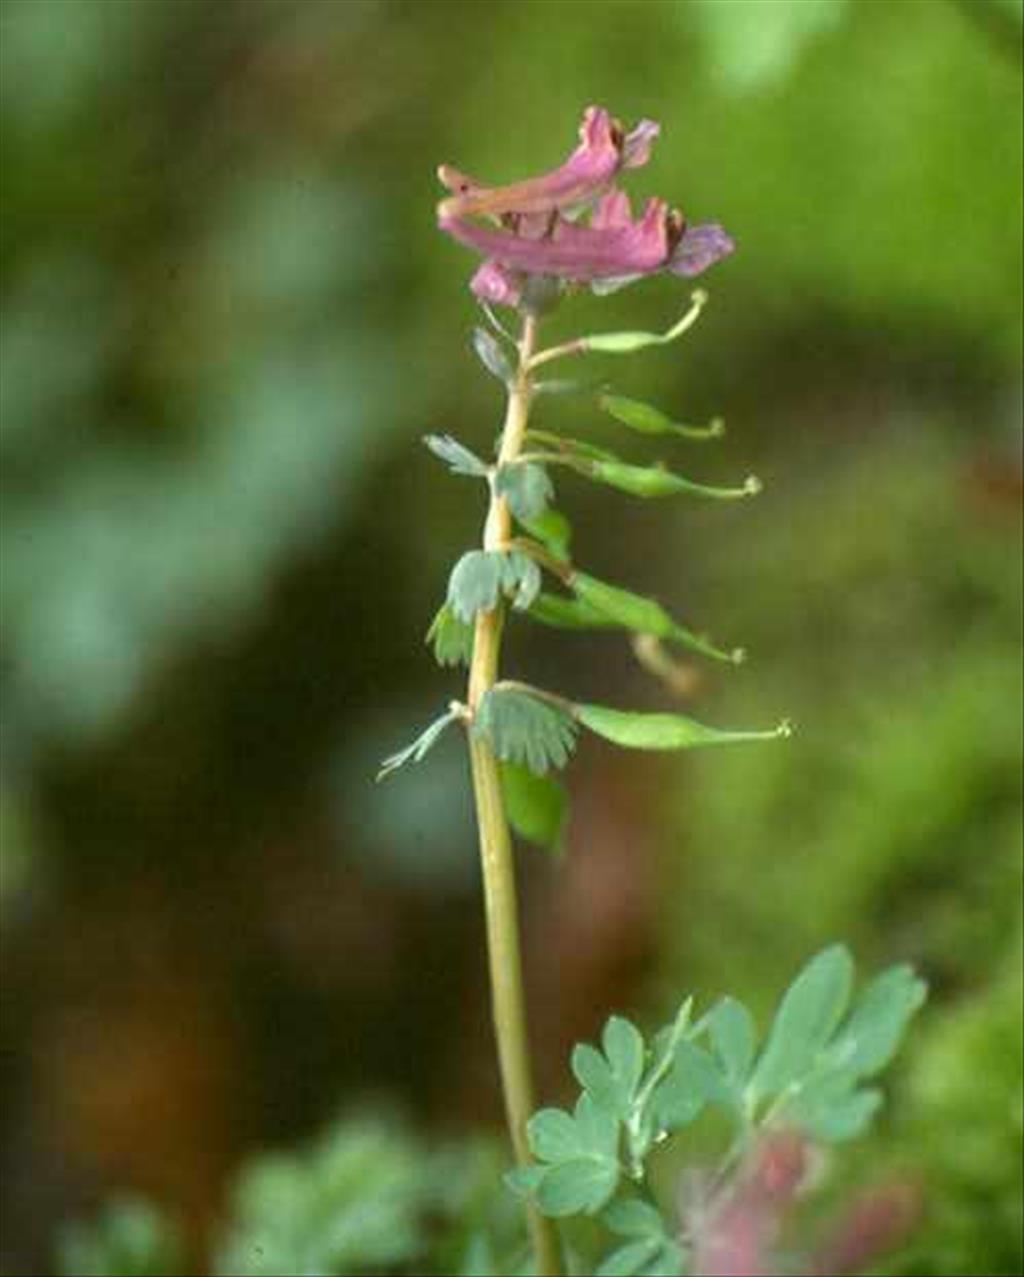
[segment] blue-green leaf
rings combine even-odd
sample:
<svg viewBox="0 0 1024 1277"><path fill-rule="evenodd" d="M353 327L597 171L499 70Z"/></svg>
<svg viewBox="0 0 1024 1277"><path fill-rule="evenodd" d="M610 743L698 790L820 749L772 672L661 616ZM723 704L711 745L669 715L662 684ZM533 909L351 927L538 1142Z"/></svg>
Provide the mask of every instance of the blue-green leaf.
<svg viewBox="0 0 1024 1277"><path fill-rule="evenodd" d="M495 475L494 488L496 495L505 498L511 511L520 522L526 523L542 517L554 495L554 489L549 476L544 466L535 462L519 462L500 466Z"/></svg>
<svg viewBox="0 0 1024 1277"><path fill-rule="evenodd" d="M535 774L544 775L551 767L562 768L568 760L575 746L576 726L569 715L547 701L521 691L497 687L486 693L476 711L473 730L489 740L496 756L501 760L527 765Z"/></svg>
<svg viewBox="0 0 1024 1277"><path fill-rule="evenodd" d="M564 1110L556 1108L545 1108L532 1115L527 1125L527 1132L532 1152L539 1160L553 1163L572 1159L582 1154L580 1135L574 1118Z"/></svg>
<svg viewBox="0 0 1024 1277"><path fill-rule="evenodd" d="M448 605L456 618L466 624L471 624L478 613L492 610L497 604L501 590L505 568L503 554L480 550L473 550L464 554L455 565L449 579L447 598Z"/></svg>
<svg viewBox="0 0 1024 1277"><path fill-rule="evenodd" d="M663 1243L659 1238L648 1238L628 1243L612 1252L602 1260L596 1271L596 1277L633 1277L644 1272L649 1262L658 1255Z"/></svg>
<svg viewBox="0 0 1024 1277"><path fill-rule="evenodd" d="M618 1090L625 1104L626 1111L640 1082L643 1071L645 1052L643 1039L640 1033L630 1021L622 1017L612 1016L606 1023L602 1036L602 1045Z"/></svg>
<svg viewBox="0 0 1024 1277"><path fill-rule="evenodd" d="M659 1125L671 1132L691 1124L709 1102L722 1102L728 1100L728 1089L724 1079L710 1054L691 1042L684 1040L677 1044L671 1069L655 1091L652 1103L655 1116Z"/></svg>
<svg viewBox="0 0 1024 1277"><path fill-rule="evenodd" d="M628 1237L664 1236L664 1222L659 1211L651 1204L638 1198L618 1200L611 1204L602 1215L602 1222L616 1235Z"/></svg>
<svg viewBox="0 0 1024 1277"><path fill-rule="evenodd" d="M883 1101L882 1093L875 1088L855 1089L848 1075L825 1075L798 1089L779 1112L778 1120L802 1128L813 1138L826 1143L846 1142L864 1133Z"/></svg>
<svg viewBox="0 0 1024 1277"><path fill-rule="evenodd" d="M568 798L564 788L555 779L536 775L527 768L510 762L502 762L500 766L502 789L506 815L512 827L520 837L556 855L561 854L568 813Z"/></svg>
<svg viewBox="0 0 1024 1277"><path fill-rule="evenodd" d="M489 472L486 464L472 452L450 435L426 435L422 441L432 453L447 464L453 473L469 477L487 478Z"/></svg>
<svg viewBox="0 0 1024 1277"><path fill-rule="evenodd" d="M752 1016L744 1005L732 997L724 997L714 1006L706 1017L714 1053L730 1086L736 1090L741 1090L746 1083L754 1058L756 1047L756 1030Z"/></svg>
<svg viewBox="0 0 1024 1277"><path fill-rule="evenodd" d="M580 1213L593 1214L600 1210L614 1193L618 1183L618 1169L614 1163L603 1159L581 1158L573 1161L559 1163L546 1170L534 1194L538 1206L547 1215L558 1218Z"/></svg>
<svg viewBox="0 0 1024 1277"><path fill-rule="evenodd" d="M514 372L503 350L495 337L485 329L478 327L474 329L472 342L474 350L484 367L494 376L508 386L514 379Z"/></svg>
<svg viewBox="0 0 1024 1277"><path fill-rule="evenodd" d="M463 664L468 665L472 656L474 637L474 628L456 617L447 601L437 612L426 635L426 642L432 646L435 658L440 666L447 667Z"/></svg>
<svg viewBox="0 0 1024 1277"><path fill-rule="evenodd" d="M501 587L504 593L511 598L513 607L517 610L527 611L541 590L542 576L540 568L532 558L517 550L501 554Z"/></svg>
<svg viewBox="0 0 1024 1277"><path fill-rule="evenodd" d="M889 1063L896 1051L910 1019L923 1004L927 995L926 985L908 965L898 965L884 972L868 984L857 1000L850 1015L828 1047L826 1055L829 1063L848 1071L859 1078L873 1076Z"/></svg>
<svg viewBox="0 0 1024 1277"><path fill-rule="evenodd" d="M658 713L626 712L591 704L580 704L575 707L578 721L593 732L623 747L653 750L672 750L777 739L792 734L788 723L782 723L777 728L765 731L730 731L710 727L681 715Z"/></svg>
<svg viewBox="0 0 1024 1277"><path fill-rule="evenodd" d="M854 964L849 952L843 945L833 945L816 955L801 971L785 994L770 1030L766 1045L751 1079L751 1092L754 1099L780 1092L803 1079L813 1067L819 1052L824 1048L848 1008L854 975Z"/></svg>

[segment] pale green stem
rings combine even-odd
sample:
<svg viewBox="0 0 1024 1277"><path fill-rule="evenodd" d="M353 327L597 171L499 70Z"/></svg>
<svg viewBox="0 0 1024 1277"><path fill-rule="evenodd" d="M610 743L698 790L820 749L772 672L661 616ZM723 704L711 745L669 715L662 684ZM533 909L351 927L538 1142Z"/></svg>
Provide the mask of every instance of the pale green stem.
<svg viewBox="0 0 1024 1277"><path fill-rule="evenodd" d="M471 731L469 735L472 776L478 823L486 919L493 1020L507 1122L517 1164L525 1167L531 1160L525 1125L535 1108L523 987L515 872L511 839L503 802L497 761L489 744ZM536 319L528 316L524 321L517 374L510 390L497 465L514 463L523 448L533 385L529 366L536 344ZM483 696L497 682L504 614L502 605L477 616L468 692L469 712L475 712ZM531 1204L527 1209L530 1234L539 1277L560 1277L564 1270L556 1226ZM492 495L483 537L485 550L501 549L511 538L512 520L505 498Z"/></svg>

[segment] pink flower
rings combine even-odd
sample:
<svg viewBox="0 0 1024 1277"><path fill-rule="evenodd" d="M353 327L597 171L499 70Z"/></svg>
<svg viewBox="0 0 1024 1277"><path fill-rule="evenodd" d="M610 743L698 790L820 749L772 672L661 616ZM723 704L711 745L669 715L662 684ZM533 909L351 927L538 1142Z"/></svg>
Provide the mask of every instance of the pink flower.
<svg viewBox="0 0 1024 1277"><path fill-rule="evenodd" d="M620 168L636 168L647 162L653 140L660 128L654 121L643 120L627 135L603 108L592 106L585 111L579 132L580 143L563 164L549 173L504 186L489 188L446 165L438 170L440 179L454 194L439 205L439 218L443 220L485 215L536 214L575 210L589 206L608 186Z"/></svg>
<svg viewBox="0 0 1024 1277"><path fill-rule="evenodd" d="M522 306L526 279L535 275L567 285L590 284L596 292L607 292L664 269L685 276L696 275L733 250L733 242L718 223L688 228L681 214L661 199L649 199L640 218L634 220L627 195L612 184L619 171L645 165L660 125L644 119L628 134L603 108L589 107L580 129L580 143L563 165L547 174L507 186L490 188L447 165L439 168L439 177L453 194L438 205L439 228L486 258L471 280L471 291L488 303ZM489 226L469 219L488 216L499 224ZM579 220L589 210L589 225Z"/></svg>

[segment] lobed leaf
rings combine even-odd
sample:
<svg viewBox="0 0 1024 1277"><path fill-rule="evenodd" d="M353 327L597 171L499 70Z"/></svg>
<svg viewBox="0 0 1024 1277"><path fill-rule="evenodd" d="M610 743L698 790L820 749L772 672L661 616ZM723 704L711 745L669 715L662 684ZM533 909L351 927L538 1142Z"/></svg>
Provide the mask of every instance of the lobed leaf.
<svg viewBox="0 0 1024 1277"><path fill-rule="evenodd" d="M473 730L488 739L495 754L500 760L524 765L537 775L544 775L551 767L562 768L568 760L575 746L576 726L569 715L550 703L522 691L496 687L485 694L476 710Z"/></svg>
<svg viewBox="0 0 1024 1277"><path fill-rule="evenodd" d="M602 1222L616 1235L628 1237L664 1236L664 1224L661 1214L654 1205L639 1198L627 1198L614 1202L602 1215Z"/></svg>
<svg viewBox="0 0 1024 1277"><path fill-rule="evenodd" d="M513 607L517 610L524 611L528 610L540 591L542 583L541 569L531 557L518 550L502 554L501 583L503 591L511 597Z"/></svg>
<svg viewBox="0 0 1024 1277"><path fill-rule="evenodd" d="M514 370L496 338L484 328L476 327L472 339L473 348L484 367L494 376L506 385L510 385L514 379Z"/></svg>
<svg viewBox="0 0 1024 1277"><path fill-rule="evenodd" d="M660 713L625 712L598 705L581 704L576 706L576 715L579 722L596 734L623 747L656 750L673 750L774 739L787 736L792 732L787 722L769 731L731 731L713 728L681 715Z"/></svg>
<svg viewBox="0 0 1024 1277"><path fill-rule="evenodd" d="M649 1264L661 1251L664 1242L657 1238L646 1238L625 1244L609 1254L600 1264L596 1271L596 1277L634 1277L645 1272Z"/></svg>
<svg viewBox="0 0 1024 1277"><path fill-rule="evenodd" d="M676 1131L693 1122L709 1102L728 1102L729 1096L727 1084L711 1055L693 1042L683 1040L676 1045L671 1069L655 1090L652 1101L653 1111L658 1125L669 1131Z"/></svg>
<svg viewBox="0 0 1024 1277"><path fill-rule="evenodd" d="M426 635L425 641L432 646L436 661L443 667L447 667L471 663L474 638L473 627L456 617L450 605L446 601L437 612Z"/></svg>
<svg viewBox="0 0 1024 1277"><path fill-rule="evenodd" d="M535 462L518 462L513 464L503 465L496 472L494 484L495 495L505 498L511 511L520 522L527 523L543 516L554 494L554 489L545 467Z"/></svg>
<svg viewBox="0 0 1024 1277"><path fill-rule="evenodd" d="M563 1217L579 1213L595 1214L615 1192L619 1177L617 1164L607 1160L592 1158L581 1158L574 1161L560 1163L547 1170L535 1191L535 1200L542 1212L551 1217Z"/></svg>
<svg viewBox="0 0 1024 1277"><path fill-rule="evenodd" d="M493 551L473 550L464 554L455 565L449 578L447 603L456 619L468 625L472 623L478 613L492 610L497 604L502 587L504 568L503 555Z"/></svg>
<svg viewBox="0 0 1024 1277"><path fill-rule="evenodd" d="M923 1004L927 995L927 986L908 965L897 965L880 974L861 993L850 1015L828 1047L827 1054L829 1063L847 1070L858 1078L872 1077L889 1063L896 1051L910 1019Z"/></svg>
<svg viewBox="0 0 1024 1277"><path fill-rule="evenodd" d="M742 1003L731 997L724 997L714 1006L706 1018L714 1054L731 1088L736 1092L742 1091L748 1079L756 1051L756 1030L752 1015Z"/></svg>
<svg viewBox="0 0 1024 1277"><path fill-rule="evenodd" d="M447 464L453 473L470 477L487 478L489 471L488 466L470 450L449 435L426 435L422 441L434 455Z"/></svg>
<svg viewBox="0 0 1024 1277"><path fill-rule="evenodd" d="M804 1079L814 1066L818 1053L823 1049L845 1013L849 1004L854 974L854 962L844 945L833 945L816 955L799 973L783 997L769 1032L765 1047L755 1069L750 1086L754 1100L780 1092Z"/></svg>

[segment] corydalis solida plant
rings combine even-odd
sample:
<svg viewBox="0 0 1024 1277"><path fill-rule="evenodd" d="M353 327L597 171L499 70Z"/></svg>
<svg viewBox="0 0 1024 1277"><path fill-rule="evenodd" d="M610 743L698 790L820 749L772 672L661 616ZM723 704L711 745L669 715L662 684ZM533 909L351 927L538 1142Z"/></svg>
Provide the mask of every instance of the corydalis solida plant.
<svg viewBox="0 0 1024 1277"><path fill-rule="evenodd" d="M537 369L555 360L589 352L623 354L676 340L694 324L707 298L698 291L686 313L665 332L598 333L539 350L538 323L564 295L585 287L600 295L660 272L693 277L733 250L731 238L715 223L693 226L664 200L651 198L637 218L617 180L646 162L660 126L645 119L628 133L599 106L584 113L579 144L563 164L542 176L493 187L444 165L438 172L449 193L437 208L440 229L484 258L469 283L498 335L478 327L473 342L482 362L507 388L507 405L494 462L486 461L450 436L429 436L425 443L457 474L485 482L489 498L482 547L465 552L452 569L447 596L428 633L441 665L469 665L467 699L454 702L411 746L383 762L381 775L423 757L449 725L459 723L467 730L482 863L493 1012L507 1122L518 1168L512 1185L525 1196L536 1265L542 1275L563 1270L553 1217L606 1211L619 1191L623 1140L633 1183L643 1184L643 1160L688 1105L700 1089L680 1073L679 1061L697 1059L687 1006L667 1032L668 1047L648 1050L628 1021L610 1020L602 1069L629 1073L634 1087L601 1107L615 1088L587 1085L574 1116L550 1109L535 1115L522 980L510 823L526 839L551 847L560 843L565 795L547 773L566 765L582 728L629 749L682 749L788 736L788 723L766 731L723 731L675 713L639 713L576 701L544 689L500 678L501 641L509 608L541 623L567 629L615 629L641 640L649 669L665 665L661 645L675 645L724 662L739 663L741 650L721 648L668 613L659 603L586 573L571 559L569 522L555 509L551 470L559 467L620 492L651 500L683 493L715 499L744 498L760 490L756 479L731 487L712 487L664 468L627 462L605 448L535 427L530 420L536 396L564 385L536 381ZM650 404L603 392L593 404L636 433L708 440L721 432L719 423L687 427ZM671 1235L641 1229L646 1259L619 1260L616 1272L644 1272L655 1259L672 1271L682 1259ZM512 338L491 312L493 304L511 308L520 315L520 334ZM544 591L545 573L560 589Z"/></svg>

